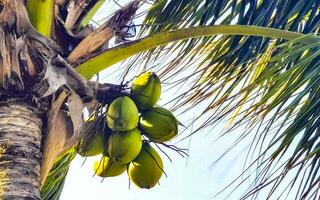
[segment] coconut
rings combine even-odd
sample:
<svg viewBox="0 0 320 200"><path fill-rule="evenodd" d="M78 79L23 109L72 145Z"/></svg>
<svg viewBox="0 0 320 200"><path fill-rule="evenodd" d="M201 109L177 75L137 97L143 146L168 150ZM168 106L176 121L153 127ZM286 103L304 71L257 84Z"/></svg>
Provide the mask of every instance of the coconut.
<svg viewBox="0 0 320 200"><path fill-rule="evenodd" d="M84 157L95 156L103 153L104 152L105 144L105 137L103 132L99 132L98 134L93 137L91 141L87 144L82 143L77 146L77 153Z"/></svg>
<svg viewBox="0 0 320 200"><path fill-rule="evenodd" d="M136 185L141 188L144 188L149 189L155 186L160 179L163 173L163 163L161 158L157 152L150 145L146 143L144 143L140 153L139 154L129 165L127 170L130 180Z"/></svg>
<svg viewBox="0 0 320 200"><path fill-rule="evenodd" d="M94 163L94 168L93 166L94 171L98 176L105 177L112 177L117 176L121 174L125 171L126 171L126 165L122 165L114 161L110 158L106 156L103 156L101 160Z"/></svg>
<svg viewBox="0 0 320 200"><path fill-rule="evenodd" d="M134 79L131 88L131 97L134 101L140 110L147 110L152 108L158 101L160 97L161 91L161 83L159 77L153 72L145 72L140 75L136 78Z"/></svg>
<svg viewBox="0 0 320 200"><path fill-rule="evenodd" d="M139 153L141 149L142 145L142 140L141 135L138 129L137 128L132 130L128 131L121 132L119 131L112 134L109 140L108 149L108 154L112 159L121 164L125 164L128 163L134 159Z"/></svg>
<svg viewBox="0 0 320 200"><path fill-rule="evenodd" d="M168 141L177 135L178 131L178 121L170 111L164 108L160 107L156 107L142 114L141 117L139 121L139 128L142 132L144 134L152 141L155 142L159 142L159 143Z"/></svg>
<svg viewBox="0 0 320 200"><path fill-rule="evenodd" d="M107 120L108 127L116 131L128 131L133 129L137 126L139 115L138 110L135 104L129 97L125 96L124 97L120 97L114 100L109 106L107 113L106 122Z"/></svg>

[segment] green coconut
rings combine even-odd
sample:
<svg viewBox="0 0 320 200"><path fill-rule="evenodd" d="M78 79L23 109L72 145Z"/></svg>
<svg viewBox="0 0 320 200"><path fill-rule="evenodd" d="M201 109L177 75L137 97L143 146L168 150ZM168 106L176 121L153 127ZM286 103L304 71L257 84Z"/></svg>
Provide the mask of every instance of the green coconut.
<svg viewBox="0 0 320 200"><path fill-rule="evenodd" d="M131 98L133 99L140 110L147 110L152 108L158 101L160 97L161 91L161 83L159 77L153 72L145 72L140 75L136 78L134 79L131 88Z"/></svg>
<svg viewBox="0 0 320 200"><path fill-rule="evenodd" d="M125 164L128 163L134 159L139 153L141 149L142 145L142 140L141 135L138 129L137 128L129 131L120 132L116 132L112 134L109 140L108 149L108 154L112 159L121 164Z"/></svg>
<svg viewBox="0 0 320 200"><path fill-rule="evenodd" d="M164 108L160 107L156 107L142 114L141 117L139 121L139 128L142 132L144 134L152 141L155 142L159 142L159 143L168 141L177 135L178 131L178 121L170 111Z"/></svg>
<svg viewBox="0 0 320 200"><path fill-rule="evenodd" d="M130 180L137 186L141 188L144 188L149 189L155 186L160 179L163 173L163 163L161 158L154 148L152 148L149 144L145 143L144 143L140 153L139 154L129 165L127 170Z"/></svg>
<svg viewBox="0 0 320 200"><path fill-rule="evenodd" d="M99 176L102 177L112 177L120 175L125 171L126 171L126 165L122 165L114 161L110 158L106 156L102 156L104 157L99 161L96 161L93 168L95 173Z"/></svg>
<svg viewBox="0 0 320 200"><path fill-rule="evenodd" d="M84 144L83 142L77 146L77 153L84 157L95 156L103 153L104 152L105 144L105 137L103 133L104 132L100 132L95 136L94 136L88 144Z"/></svg>
<svg viewBox="0 0 320 200"><path fill-rule="evenodd" d="M107 113L106 122L107 120L108 127L116 131L128 131L134 129L137 125L139 119L139 115L138 110L135 104L129 97L125 96L124 97L120 97L114 100L109 106Z"/></svg>

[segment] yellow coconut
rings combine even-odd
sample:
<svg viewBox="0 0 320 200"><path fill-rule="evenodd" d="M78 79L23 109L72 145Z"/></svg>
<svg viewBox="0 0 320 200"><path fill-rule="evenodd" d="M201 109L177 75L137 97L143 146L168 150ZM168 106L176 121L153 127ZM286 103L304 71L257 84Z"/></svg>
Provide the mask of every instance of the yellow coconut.
<svg viewBox="0 0 320 200"><path fill-rule="evenodd" d="M145 143L142 148L141 151L137 157L129 164L128 169L128 175L131 181L136 185L141 188L144 188L149 189L155 186L160 179L163 173L163 163L161 158L159 155L149 144Z"/></svg>
<svg viewBox="0 0 320 200"><path fill-rule="evenodd" d="M168 141L177 135L178 131L178 121L170 111L164 108L160 107L156 107L142 114L140 119L139 122L139 128L142 132L144 134L152 141L157 142L164 142Z"/></svg>
<svg viewBox="0 0 320 200"><path fill-rule="evenodd" d="M161 83L159 77L153 72L146 72L144 73L143 73L133 80L133 81L131 89L131 97L135 102L137 106L140 110L147 110L151 108L156 104L160 97L161 91Z"/></svg>
<svg viewBox="0 0 320 200"><path fill-rule="evenodd" d="M125 171L126 171L126 165L122 165L114 161L110 158L106 156L102 156L104 157L99 161L96 161L93 168L95 173L99 176L102 177L112 177L117 176L121 174Z"/></svg>
<svg viewBox="0 0 320 200"><path fill-rule="evenodd" d="M108 127L116 131L128 131L133 129L137 126L139 115L138 110L135 104L129 97L125 96L124 97L120 97L114 100L109 106L107 113L106 122L107 120Z"/></svg>
<svg viewBox="0 0 320 200"><path fill-rule="evenodd" d="M142 145L142 140L141 135L138 129L136 127L135 129L128 131L121 132L119 131L112 134L109 140L108 147L108 154L112 159L121 164L125 164L128 163L134 159L139 153L141 149Z"/></svg>

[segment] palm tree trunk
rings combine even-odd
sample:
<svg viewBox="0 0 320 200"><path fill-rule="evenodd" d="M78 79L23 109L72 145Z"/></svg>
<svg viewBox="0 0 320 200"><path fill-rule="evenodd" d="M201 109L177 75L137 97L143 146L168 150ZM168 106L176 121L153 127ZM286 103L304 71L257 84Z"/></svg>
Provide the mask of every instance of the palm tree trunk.
<svg viewBox="0 0 320 200"><path fill-rule="evenodd" d="M41 141L41 135L42 121L39 115L29 106L23 102L16 101L14 102L10 102L0 103L0 199L17 199L40 200L39 186L40 187L39 175L41 158L42 158L40 149Z"/></svg>

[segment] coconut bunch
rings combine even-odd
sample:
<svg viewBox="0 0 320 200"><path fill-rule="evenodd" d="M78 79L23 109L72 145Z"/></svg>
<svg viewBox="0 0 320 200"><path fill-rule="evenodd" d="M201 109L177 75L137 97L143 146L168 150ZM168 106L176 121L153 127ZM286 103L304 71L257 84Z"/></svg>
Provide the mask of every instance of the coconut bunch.
<svg viewBox="0 0 320 200"><path fill-rule="evenodd" d="M156 104L160 98L161 90L161 83L159 77L153 72L145 72L134 79L132 84L130 93L126 96L122 96L115 99L107 106L103 121L105 128L100 130L89 139L90 143L86 145L79 145L77 149L78 153L83 156L95 156L101 154L103 155L101 159L95 162L93 168L96 175L103 177L110 177L117 176L127 171L130 180L138 187L150 189L156 185L164 172L162 160L160 156L150 143L161 143L168 142L178 134L178 121L170 111L162 107L156 106ZM101 128L101 116L97 126ZM88 123L96 120L90 119Z"/></svg>

